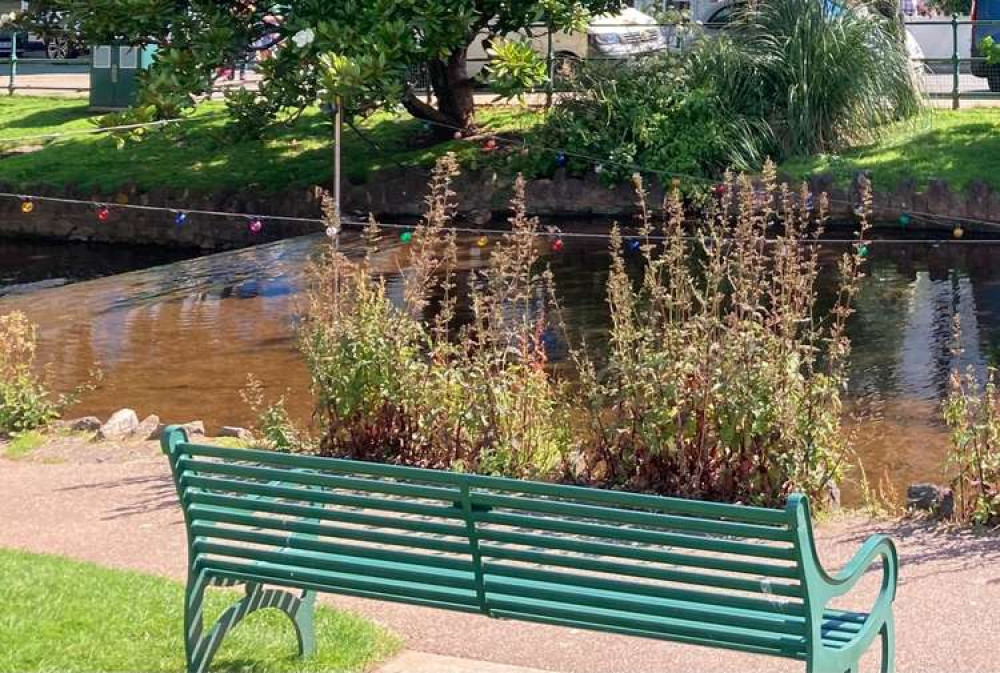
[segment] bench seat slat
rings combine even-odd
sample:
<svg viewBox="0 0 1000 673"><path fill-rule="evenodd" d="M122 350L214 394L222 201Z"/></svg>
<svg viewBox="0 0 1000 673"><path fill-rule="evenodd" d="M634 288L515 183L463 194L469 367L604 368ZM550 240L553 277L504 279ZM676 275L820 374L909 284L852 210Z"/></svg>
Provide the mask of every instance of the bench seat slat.
<svg viewBox="0 0 1000 673"><path fill-rule="evenodd" d="M351 574L369 578L371 582L397 581L418 583L423 586L444 587L475 591L474 573L461 571L365 558L328 554L319 554L296 549L286 548L279 551L256 549L212 542L205 542L196 540L192 546L196 559L210 563L209 556L262 562L275 569L283 569L291 573L307 572L317 577Z"/></svg>
<svg viewBox="0 0 1000 673"><path fill-rule="evenodd" d="M619 509L603 506L586 505L573 503L476 493L473 497L474 505L509 509L534 514L546 514L643 526L660 529L692 531L730 537L752 538L791 543L794 539L791 529L753 524L747 524ZM488 522L494 512L482 512L478 514L481 521ZM530 521L544 521L545 517L529 515L520 515Z"/></svg>
<svg viewBox="0 0 1000 673"><path fill-rule="evenodd" d="M786 635L805 636L805 617L801 615L786 614L776 610L774 606L765 604L767 610L750 610L722 605L720 601L707 600L698 602L680 601L633 593L628 594L606 591L583 586L573 586L549 584L504 578L488 578L486 582L487 602L491 603L497 597L538 599L549 603L583 607L606 608L618 612L655 617L663 617L710 624L720 624Z"/></svg>
<svg viewBox="0 0 1000 673"><path fill-rule="evenodd" d="M287 499L316 504L328 504L412 514L446 519L463 520L463 513L457 508L372 497L337 494L315 489L301 488L255 482L197 476L182 474L179 480L183 489L194 487L212 491L238 493L248 495Z"/></svg>
<svg viewBox="0 0 1000 673"><path fill-rule="evenodd" d="M603 591L610 594L645 598L672 600L688 603L709 604L757 612L771 611L797 617L805 617L805 606L800 600L788 598L769 599L736 593L687 588L652 582L635 582L592 575L572 574L540 568L531 568L529 573L491 572L486 575L485 582L525 582L548 586L555 586ZM496 570L495 564L490 570Z"/></svg>
<svg viewBox="0 0 1000 673"><path fill-rule="evenodd" d="M191 473L233 476L267 482L273 481L282 482L289 486L300 485L308 485L353 491L361 491L399 496L454 502L460 495L460 490L403 483L382 479L363 479L354 477L334 476L313 471L290 470L290 469L207 461L184 458L179 461L179 468L182 474Z"/></svg>
<svg viewBox="0 0 1000 673"><path fill-rule="evenodd" d="M467 534L466 526L396 516L392 517L339 509L331 509L315 506L273 501L252 500L238 496L196 491L188 491L185 498L191 509L205 505L222 507L249 512L270 513L313 519L381 528L390 528L434 535L465 538Z"/></svg>
<svg viewBox="0 0 1000 673"><path fill-rule="evenodd" d="M205 539L244 542L284 549L294 549L359 559L372 559L413 565L473 572L473 562L468 558L459 558L435 554L424 554L401 551L368 545L347 545L319 539L304 538L294 533L287 535L278 535L239 528L223 527L195 520L191 523L192 533L196 536L196 544ZM461 552L469 553L467 548Z"/></svg>
<svg viewBox="0 0 1000 673"><path fill-rule="evenodd" d="M794 658L803 657L806 644L805 635L784 635L716 624L694 623L684 620L623 613L608 609L589 607L585 609L524 597L512 598L490 598L490 608L514 615L520 614L544 616L603 627L610 626L640 630L669 639L674 635L709 639L718 644L767 648Z"/></svg>
<svg viewBox="0 0 1000 673"><path fill-rule="evenodd" d="M581 502L601 503L618 507L630 507L699 517L773 525L788 525L788 514L781 510L633 493L470 474L464 474L385 464L247 449L237 449L208 445L181 443L177 448L180 455L204 456L244 463L254 463L312 469L328 473L368 475L428 484L467 485L471 488L529 494L543 497L575 499Z"/></svg>
<svg viewBox="0 0 1000 673"><path fill-rule="evenodd" d="M749 562L728 557L716 557L673 553L656 549L632 547L585 540L576 540L554 536L522 535L487 529L478 529L479 540L488 540L562 551L570 551L587 554L641 560L663 564L684 566L771 577L790 579L798 579L798 570L796 566ZM488 555L497 545L482 544L483 553ZM535 552L543 555L547 552Z"/></svg>
<svg viewBox="0 0 1000 673"><path fill-rule="evenodd" d="M703 573L681 570L658 569L636 564L618 563L575 556L560 557L552 554L541 560L531 552L504 549L491 551L492 558L536 564L548 567L562 567L612 575L619 575L680 584L687 584L759 594L773 594L797 599L803 595L799 585L774 582L763 582L729 575ZM485 561L484 566L487 574L492 573L509 577L544 580L548 577L553 581L569 581L579 576L572 573Z"/></svg>
<svg viewBox="0 0 1000 673"><path fill-rule="evenodd" d="M469 544L465 541L452 541L419 536L380 532L364 527L345 527L316 523L299 519L286 519L271 517L254 516L240 510L198 505L191 505L192 523L208 521L253 527L260 529L278 530L290 533L300 533L319 536L325 538L344 539L458 554L469 554Z"/></svg>
<svg viewBox="0 0 1000 673"><path fill-rule="evenodd" d="M244 582L266 583L340 594L357 595L370 598L452 609L463 609L470 612L481 612L475 591L463 591L445 586L428 587L424 584L383 580L373 581L363 575L317 573L303 569L291 571L287 568L264 563L243 563L224 560L198 560L194 567L196 572L204 572L210 576Z"/></svg>

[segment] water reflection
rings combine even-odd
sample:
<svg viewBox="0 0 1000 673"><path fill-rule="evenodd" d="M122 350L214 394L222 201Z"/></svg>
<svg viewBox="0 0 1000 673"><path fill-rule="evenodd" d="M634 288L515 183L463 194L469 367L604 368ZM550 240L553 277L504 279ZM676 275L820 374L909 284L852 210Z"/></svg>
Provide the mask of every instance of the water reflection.
<svg viewBox="0 0 1000 673"><path fill-rule="evenodd" d="M250 417L238 394L250 372L265 382L271 395L285 394L292 415L305 420L311 411L307 376L294 344L295 315L306 262L326 242L311 236L60 287L17 293L0 298L0 313L20 308L41 326L41 358L52 362L55 384L64 390L84 379L97 361L107 377L100 389L86 395L72 413L105 415L119 406L132 406L141 414L156 412L167 421L205 420L209 426L250 423ZM871 262L850 327L853 346L850 395L857 400L878 396L884 403L883 419L856 425L859 452L873 481L887 474L898 488L920 479L941 479L946 434L937 416L952 366L970 364L981 371L996 358L1000 323L1000 244L904 244L880 242L871 247ZM551 260L568 322L598 344L606 333L608 319L604 295L608 258L601 244L574 241ZM391 296L402 296L405 251L395 248L382 253L376 263L388 275ZM831 245L824 249L823 302L832 301L836 258L844 249ZM952 319L957 313L963 323L962 356L956 360L951 347ZM470 268L482 262L482 253L470 240L462 245L462 264ZM359 241L346 236L341 245L350 253L360 253ZM566 348L556 335L547 335L557 358Z"/></svg>

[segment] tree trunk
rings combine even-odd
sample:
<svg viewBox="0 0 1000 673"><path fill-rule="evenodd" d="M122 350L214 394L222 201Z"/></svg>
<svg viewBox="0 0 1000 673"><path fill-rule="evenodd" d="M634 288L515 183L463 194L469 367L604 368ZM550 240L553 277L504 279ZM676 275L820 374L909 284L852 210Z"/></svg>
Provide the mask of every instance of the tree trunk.
<svg viewBox="0 0 1000 673"><path fill-rule="evenodd" d="M434 134L442 139L453 137L456 132L465 133L473 128L475 112L474 93L474 80L468 76L466 49L451 53L447 60L439 59L428 63L430 82L437 104L436 108L420 100L412 90L408 91L403 100L404 107L415 117L428 121L433 125Z"/></svg>

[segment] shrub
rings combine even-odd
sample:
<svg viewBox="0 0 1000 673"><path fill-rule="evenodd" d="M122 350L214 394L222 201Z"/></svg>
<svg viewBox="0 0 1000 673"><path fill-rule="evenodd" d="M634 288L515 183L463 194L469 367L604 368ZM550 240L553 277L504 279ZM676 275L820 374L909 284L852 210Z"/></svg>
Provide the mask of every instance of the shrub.
<svg viewBox="0 0 1000 673"><path fill-rule="evenodd" d="M840 259L841 287L833 306L825 312L817 304L818 245L826 204L820 197L815 215L804 205L813 199L775 186L773 165L768 166L761 189L745 178L727 181L728 189L691 238L686 235L680 193L673 191L662 226L653 223L639 182L641 268L629 269L622 237L615 228L607 293L611 320L608 352L573 345L565 382L548 365L546 348L553 326L569 337L552 277L539 260L538 222L524 214L523 183L518 181L510 232L492 250L489 264L465 277L456 273L456 238L448 229L454 208L450 182L457 169L449 156L436 169L425 221L414 230L406 261L378 251L378 225L369 226L367 255L355 262L331 247L313 267L301 342L312 377L322 454L520 477L560 478L598 486L775 506L791 491L806 491L821 507L824 494L843 472L850 438L841 431L841 394L846 382L845 362L850 345L844 329L862 275L863 241ZM378 268L405 269L400 283L390 285ZM457 295L468 296L468 316L458 317Z"/></svg>
<svg viewBox="0 0 1000 673"><path fill-rule="evenodd" d="M60 403L51 399L46 386L34 370L36 347L36 328L23 313L14 312L0 316L0 435L12 435L32 430L45 425L58 416Z"/></svg>
<svg viewBox="0 0 1000 673"><path fill-rule="evenodd" d="M685 237L683 209L676 189L670 199L663 227L655 227L643 202L640 235L643 267L637 282L629 275L621 237L615 230L607 291L611 315L610 349L599 366L594 355L576 348L573 357L582 380L578 397L584 409L579 478L602 486L775 506L791 491L803 491L821 504L829 486L840 478L849 446L841 427L841 393L846 383L845 362L850 346L844 329L861 276L861 245L840 259L841 293L827 315L817 307L818 246L810 245L812 214L795 204L808 202L808 193L794 195L775 186L773 165L768 165L762 189L756 190L747 178L729 182L725 198L698 226L694 238ZM826 205L821 199L818 220L823 220ZM778 232L767 240L772 221Z"/></svg>
<svg viewBox="0 0 1000 673"><path fill-rule="evenodd" d="M829 151L872 138L883 125L915 113L919 102L912 69L898 24L863 4L856 7L834 9L832 4L813 0L762 0L747 5L724 38L702 42L692 53L691 65L693 81L712 83L719 95L744 116L766 123L772 132L758 138L757 153L779 159L793 155Z"/></svg>
<svg viewBox="0 0 1000 673"><path fill-rule="evenodd" d="M742 140L750 131L746 121L720 98L713 82L695 83L689 75L684 59L671 54L664 54L613 64L589 63L582 67L577 77L578 94L558 100L538 133L538 145L545 147L563 147L571 149L569 170L580 173L592 168L590 162L574 159L573 154L607 159L599 168L603 181L610 184L630 179L635 166L705 176L717 175L737 157L744 158L736 149L746 143ZM555 158L547 151L540 161L536 152L532 164L522 164L521 168L537 173L551 172L555 167Z"/></svg>
<svg viewBox="0 0 1000 673"><path fill-rule="evenodd" d="M950 430L950 446L947 463L954 473L952 485L955 496L955 516L959 521L983 524L993 524L1000 521L1000 392L997 385L997 370L990 367L983 380L971 365L963 370L957 369L951 372L948 395L943 406L943 417ZM959 357L960 327L956 316L954 354Z"/></svg>
<svg viewBox="0 0 1000 673"><path fill-rule="evenodd" d="M301 343L312 378L322 432L319 449L322 454L513 476L544 476L552 473L568 448L569 432L557 382L548 375L541 337L547 325L543 291L548 277L537 273L536 220L525 216L522 181L518 183L510 232L493 248L491 265L466 280L471 319L464 325L456 324L456 249L454 233L448 230L455 207L451 181L458 169L454 157L447 156L436 167L424 222L414 229L400 292L393 292L376 273L378 230L374 224L367 232L368 250L363 260L354 262L332 247L314 267Z"/></svg>
<svg viewBox="0 0 1000 673"><path fill-rule="evenodd" d="M686 55L666 54L612 64L586 65L577 79L577 94L558 101L538 134L540 147L566 147L576 154L605 159L599 170L605 183L626 181L635 168L717 179L727 167L758 170L768 157L779 161L794 155L835 151L873 138L886 124L917 112L919 99L899 24L864 6L833 11L830 4L814 0L762 0L746 4L724 35L697 40ZM551 173L556 166L551 150L520 162L520 169L535 173ZM570 156L569 170L581 173L592 168L590 161L576 161Z"/></svg>

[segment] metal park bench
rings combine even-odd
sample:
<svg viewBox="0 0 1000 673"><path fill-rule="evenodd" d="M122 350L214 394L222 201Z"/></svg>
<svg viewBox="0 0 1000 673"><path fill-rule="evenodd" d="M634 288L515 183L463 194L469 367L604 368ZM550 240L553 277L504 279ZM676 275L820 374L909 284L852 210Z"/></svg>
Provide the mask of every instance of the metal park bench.
<svg viewBox="0 0 1000 673"><path fill-rule="evenodd" d="M793 494L784 509L766 509L309 456L191 444L182 428L167 428L162 438L183 510L190 548L185 613L186 660L189 673L205 671L226 633L255 609L280 608L294 621L302 656L314 651L313 609L316 592L326 592L722 648L802 660L811 673L855 673L862 654L881 635L882 671L893 671L894 643L892 608L899 565L893 543L883 535L869 539L841 574L829 577L817 559L806 497ZM868 568L880 558L882 565L881 590L869 614L830 609L830 602L850 591ZM206 632L203 626L202 599L208 585L245 584L246 594Z"/></svg>

